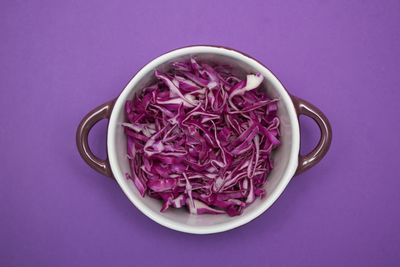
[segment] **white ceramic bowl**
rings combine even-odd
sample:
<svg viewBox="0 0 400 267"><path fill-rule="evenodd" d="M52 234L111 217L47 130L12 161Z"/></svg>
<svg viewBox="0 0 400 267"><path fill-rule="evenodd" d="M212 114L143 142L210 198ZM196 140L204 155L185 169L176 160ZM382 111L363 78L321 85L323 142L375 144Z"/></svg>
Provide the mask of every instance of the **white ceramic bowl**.
<svg viewBox="0 0 400 267"><path fill-rule="evenodd" d="M316 107L305 101L289 95L282 84L271 71L257 61L242 53L229 48L209 46L192 46L174 50L162 55L145 65L130 81L117 99L106 103L91 111L82 121L78 128L77 135L77 141L78 149L85 161L92 167L103 174L114 177L130 201L144 214L156 222L166 227L179 231L197 234L206 234L226 231L247 223L266 211L278 198L295 174L309 168L318 162L326 153L329 147L331 139L331 130L328 120ZM281 145L273 155L274 167L268 178L266 185L266 197L257 200L251 205L245 209L242 215L234 217L230 217L226 215L193 215L182 209L170 209L165 213L160 213L161 201L148 197L142 198L133 183L125 178L125 173L130 172L129 163L126 157L126 137L120 123L125 122L124 106L125 102L133 97L134 93L148 83L150 79L154 80L154 69L166 70L171 62L192 57L196 56L199 61L209 61L227 64L241 69L247 73L261 73L265 78L262 86L266 89L269 96L280 100L278 106L278 115L280 119ZM309 116L316 121L321 131L321 138L315 149L305 156L299 155L300 147L299 117L300 113ZM107 138L108 160L99 160L90 150L87 140L89 131L97 121L109 118Z"/></svg>

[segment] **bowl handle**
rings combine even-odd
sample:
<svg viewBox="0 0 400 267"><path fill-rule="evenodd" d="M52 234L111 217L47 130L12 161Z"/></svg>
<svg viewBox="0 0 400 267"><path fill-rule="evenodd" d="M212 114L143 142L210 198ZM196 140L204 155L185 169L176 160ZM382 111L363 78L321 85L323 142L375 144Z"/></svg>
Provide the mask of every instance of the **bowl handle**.
<svg viewBox="0 0 400 267"><path fill-rule="evenodd" d="M101 105L97 107L88 113L81 121L77 129L76 136L76 142L78 150L81 156L88 165L92 168L100 173L109 177L114 178L109 164L108 158L103 160L94 155L89 146L88 141L88 135L93 126L98 122L103 119L109 119L115 102L115 100L112 100Z"/></svg>
<svg viewBox="0 0 400 267"><path fill-rule="evenodd" d="M304 115L314 120L317 124L320 130L320 139L318 143L314 149L306 155L299 154L299 163L295 174L299 174L308 169L312 167L316 164L325 156L329 149L331 143L332 137L332 130L329 121L325 115L319 109L309 102L294 96L291 96L294 105L297 113L297 116Z"/></svg>

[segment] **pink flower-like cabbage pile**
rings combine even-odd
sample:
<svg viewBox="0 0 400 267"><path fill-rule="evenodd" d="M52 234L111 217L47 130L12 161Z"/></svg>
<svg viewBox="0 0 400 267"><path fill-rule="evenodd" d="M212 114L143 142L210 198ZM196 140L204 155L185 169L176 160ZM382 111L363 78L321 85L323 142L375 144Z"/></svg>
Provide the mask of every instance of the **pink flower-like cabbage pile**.
<svg viewBox="0 0 400 267"><path fill-rule="evenodd" d="M140 91L131 101L127 101L125 108L127 122L123 124L127 140L127 152L132 173L126 175L135 185L143 197L147 195L162 201L161 212L171 207L177 208L186 207L192 214L220 214L225 213L231 216L240 215L243 209L265 194L263 187L272 168L271 152L279 145L279 119L277 115L277 100L269 98L264 90L260 87L264 78L259 74L249 74L243 79L233 75L228 67L219 65L213 66L203 63L199 63L193 57L189 61L172 63L171 69L165 73L155 71L156 82Z"/></svg>

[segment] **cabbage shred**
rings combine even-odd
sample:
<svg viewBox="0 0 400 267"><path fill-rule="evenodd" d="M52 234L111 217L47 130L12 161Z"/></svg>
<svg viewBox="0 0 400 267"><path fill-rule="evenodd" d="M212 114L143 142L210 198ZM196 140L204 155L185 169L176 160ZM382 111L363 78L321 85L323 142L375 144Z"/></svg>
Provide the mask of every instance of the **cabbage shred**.
<svg viewBox="0 0 400 267"><path fill-rule="evenodd" d="M266 194L263 188L273 167L271 152L280 145L279 120L277 113L277 99L270 99L262 87L263 76L259 74L248 74L244 79L232 74L230 67L196 62L195 57L190 60L172 63L171 69L165 73L155 71L156 81L142 90L125 104L126 122L122 124L127 138L127 154L132 172L126 174L127 179L132 180L142 196L147 196L162 200L162 213L171 207L178 208L186 207L192 214L226 214L233 216L241 214L244 208Z"/></svg>

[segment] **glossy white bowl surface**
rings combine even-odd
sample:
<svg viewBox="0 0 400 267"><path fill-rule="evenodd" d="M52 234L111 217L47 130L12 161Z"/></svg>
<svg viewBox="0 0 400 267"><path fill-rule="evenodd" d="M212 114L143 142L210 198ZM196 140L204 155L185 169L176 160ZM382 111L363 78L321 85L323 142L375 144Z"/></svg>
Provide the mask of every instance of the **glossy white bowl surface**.
<svg viewBox="0 0 400 267"><path fill-rule="evenodd" d="M135 75L122 92L116 101L109 122L107 140L107 145L109 161L114 177L126 195L135 206L147 216L156 222L166 227L179 231L196 234L206 234L226 231L240 226L249 222L263 213L274 203L284 190L295 173L298 165L298 160L300 140L299 124L294 105L288 93L278 79L264 66L255 60L237 51L222 47L200 46L193 46L175 50L165 54L153 60L145 66ZM265 78L262 86L266 89L269 96L279 99L278 110L278 115L281 121L280 127L282 144L273 155L274 163L274 168L268 177L267 184L265 185L266 195L263 199L258 199L251 205L245 209L242 215L234 217L230 217L226 215L193 215L182 209L170 209L164 213L160 213L161 202L149 197L142 198L133 183L125 178L125 173L130 172L126 149L126 138L121 123L125 121L124 105L127 100L132 98L135 91L139 90L149 83L150 79L154 80L154 69L166 70L171 62L192 57L196 56L199 61L210 61L229 64L247 73L261 73Z"/></svg>

